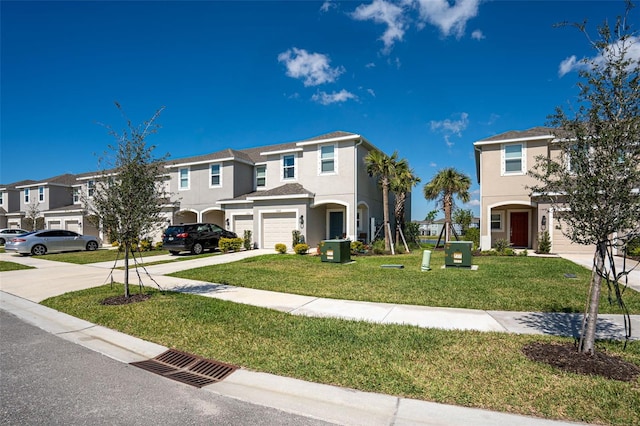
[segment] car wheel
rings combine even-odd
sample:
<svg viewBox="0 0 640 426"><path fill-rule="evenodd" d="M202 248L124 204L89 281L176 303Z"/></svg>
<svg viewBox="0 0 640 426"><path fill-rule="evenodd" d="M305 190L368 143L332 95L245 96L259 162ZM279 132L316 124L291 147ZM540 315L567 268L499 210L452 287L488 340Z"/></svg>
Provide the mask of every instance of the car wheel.
<svg viewBox="0 0 640 426"><path fill-rule="evenodd" d="M193 246L191 252L194 254L198 255L202 253L204 249L203 248L202 244L198 242L195 242Z"/></svg>
<svg viewBox="0 0 640 426"><path fill-rule="evenodd" d="M40 244L36 244L31 250L32 255L42 255L46 254L47 250L45 246Z"/></svg>
<svg viewBox="0 0 640 426"><path fill-rule="evenodd" d="M0 238L0 245L5 245L6 242L4 238Z"/></svg>
<svg viewBox="0 0 640 426"><path fill-rule="evenodd" d="M170 251L170 254L175 256L176 255L180 254L179 253L178 251Z"/></svg>
<svg viewBox="0 0 640 426"><path fill-rule="evenodd" d="M97 250L98 246L98 245L96 241L89 241L86 246L86 250L89 251L93 251Z"/></svg>

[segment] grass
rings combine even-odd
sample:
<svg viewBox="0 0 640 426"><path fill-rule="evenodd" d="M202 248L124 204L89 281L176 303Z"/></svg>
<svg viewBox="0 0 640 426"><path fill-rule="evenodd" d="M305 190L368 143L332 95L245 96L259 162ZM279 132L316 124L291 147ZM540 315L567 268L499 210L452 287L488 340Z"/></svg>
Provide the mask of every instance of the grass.
<svg viewBox="0 0 640 426"><path fill-rule="evenodd" d="M114 261L118 259L123 261L124 253L114 249L102 249L94 251L82 251L46 254L42 256L34 256L39 258L54 261L78 264L85 264ZM144 251L136 253L136 257L142 256L145 260L145 266L149 266L153 264L169 263L175 261L189 260L221 254L220 252L209 252L199 255L179 255L172 257L172 260L152 261L153 257L163 255L168 255L170 251L164 250L153 250L151 251ZM134 266L133 259L131 259L131 266Z"/></svg>
<svg viewBox="0 0 640 426"><path fill-rule="evenodd" d="M424 400L548 418L612 425L640 425L640 381L622 382L568 373L528 360L521 352L523 346L535 341L568 341L553 337L423 329L411 326L374 324L326 318L310 318L294 316L281 312L193 295L151 290L152 298L146 302L117 306L103 306L99 302L107 297L122 294L122 286L103 286L52 298L41 302L47 306L104 326L163 345L254 370L316 382ZM598 347L640 366L640 342L631 342L624 352L621 343L599 342ZM281 260L269 259L268 264L296 259L304 265L309 259L297 256L282 256ZM344 271L354 265L331 265Z"/></svg>
<svg viewBox="0 0 640 426"><path fill-rule="evenodd" d="M192 269L171 274L178 277L259 289L329 298L391 303L490 310L548 312L583 312L590 278L590 270L561 258L480 256L473 258L473 264L478 265L478 271L454 268L441 269L444 262L444 251L433 251L431 257L431 271L421 272L422 252L416 251L409 254L390 256L354 256L355 263L343 264L321 262L320 256L266 255L235 262ZM628 288L624 294L624 300L631 313L640 314L640 293ZM605 289L600 308L600 313L621 313L620 307L609 305ZM382 264L403 264L405 269L381 268ZM564 274L574 274L577 278L566 278Z"/></svg>
<svg viewBox="0 0 640 426"><path fill-rule="evenodd" d="M13 262L4 261L0 261L0 272L28 269L33 269L33 267Z"/></svg>

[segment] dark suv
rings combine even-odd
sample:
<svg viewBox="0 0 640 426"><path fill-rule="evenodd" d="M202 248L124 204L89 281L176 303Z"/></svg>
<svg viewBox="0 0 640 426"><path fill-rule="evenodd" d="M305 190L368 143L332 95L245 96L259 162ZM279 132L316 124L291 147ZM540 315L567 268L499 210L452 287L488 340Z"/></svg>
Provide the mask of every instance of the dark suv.
<svg viewBox="0 0 640 426"><path fill-rule="evenodd" d="M194 223L188 224L173 225L167 228L163 235L163 248L168 249L173 256L182 251L189 251L194 254L201 254L205 249L214 250L218 247L219 238L237 238L236 234L226 230L216 224L208 223Z"/></svg>

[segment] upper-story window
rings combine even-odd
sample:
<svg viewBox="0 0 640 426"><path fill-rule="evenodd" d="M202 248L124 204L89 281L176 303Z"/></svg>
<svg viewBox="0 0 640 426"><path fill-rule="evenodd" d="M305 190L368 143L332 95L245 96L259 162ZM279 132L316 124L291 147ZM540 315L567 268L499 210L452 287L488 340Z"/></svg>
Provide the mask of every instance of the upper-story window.
<svg viewBox="0 0 640 426"><path fill-rule="evenodd" d="M184 168L180 168L178 173L179 177L179 189L181 190L185 190L189 189L190 185L189 170L190 169L186 167Z"/></svg>
<svg viewBox="0 0 640 426"><path fill-rule="evenodd" d="M335 173L336 168L336 164L335 145L324 145L320 146L319 167L319 174L330 174Z"/></svg>
<svg viewBox="0 0 640 426"><path fill-rule="evenodd" d="M29 188L25 188L24 191L24 200L25 204L28 204L30 201L30 190Z"/></svg>
<svg viewBox="0 0 640 426"><path fill-rule="evenodd" d="M3 206L4 204L4 192L1 192L0 190L0 206Z"/></svg>
<svg viewBox="0 0 640 426"><path fill-rule="evenodd" d="M45 198L45 188L42 186L41 185L38 189L38 198L39 202L44 202Z"/></svg>
<svg viewBox="0 0 640 426"><path fill-rule="evenodd" d="M295 179L296 177L295 159L295 155L292 154L282 155L282 180L288 180Z"/></svg>
<svg viewBox="0 0 640 426"><path fill-rule="evenodd" d="M257 166L256 167L256 186L257 188L261 188L266 186L266 165L259 165Z"/></svg>
<svg viewBox="0 0 640 426"><path fill-rule="evenodd" d="M80 188L78 187L74 187L73 190L73 203L76 204L80 203Z"/></svg>
<svg viewBox="0 0 640 426"><path fill-rule="evenodd" d="M220 164L211 164L210 167L210 187L218 187L222 185L221 178L221 169Z"/></svg>
<svg viewBox="0 0 640 426"><path fill-rule="evenodd" d="M87 183L87 193L89 198L91 198L94 196L95 190L95 181L93 180L89 180Z"/></svg>
<svg viewBox="0 0 640 426"><path fill-rule="evenodd" d="M507 145L503 145L502 152L502 158L503 162L502 167L502 172L504 175L513 174L524 174L526 169L525 158L524 154L525 150L524 144L509 144Z"/></svg>

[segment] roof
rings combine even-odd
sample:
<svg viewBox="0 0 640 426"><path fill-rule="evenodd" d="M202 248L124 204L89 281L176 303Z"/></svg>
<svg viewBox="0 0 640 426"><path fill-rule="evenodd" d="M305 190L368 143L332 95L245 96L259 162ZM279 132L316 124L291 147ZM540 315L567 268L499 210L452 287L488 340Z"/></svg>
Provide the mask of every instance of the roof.
<svg viewBox="0 0 640 426"><path fill-rule="evenodd" d="M540 126L524 130L512 130L480 140L474 143L475 144L486 142L494 142L509 140L513 140L545 137L554 138L555 133L557 129L549 127Z"/></svg>

